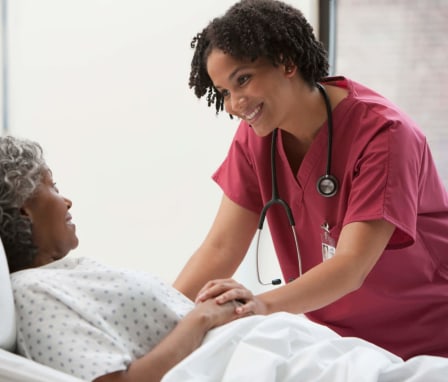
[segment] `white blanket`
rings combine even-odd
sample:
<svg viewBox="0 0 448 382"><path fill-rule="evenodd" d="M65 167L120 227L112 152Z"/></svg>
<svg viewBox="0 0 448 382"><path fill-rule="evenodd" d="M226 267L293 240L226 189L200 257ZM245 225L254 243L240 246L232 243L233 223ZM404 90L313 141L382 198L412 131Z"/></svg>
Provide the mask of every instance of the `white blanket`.
<svg viewBox="0 0 448 382"><path fill-rule="evenodd" d="M210 332L201 347L172 370L164 377L163 382L185 382L189 381L200 382L216 381L291 382L306 381L321 382L365 382L369 381L382 382L448 382L448 358L425 356L414 357L406 362L391 353L363 340L355 338L343 338L326 327L311 322L303 316L284 313L278 313L270 316L254 316L238 320Z"/></svg>

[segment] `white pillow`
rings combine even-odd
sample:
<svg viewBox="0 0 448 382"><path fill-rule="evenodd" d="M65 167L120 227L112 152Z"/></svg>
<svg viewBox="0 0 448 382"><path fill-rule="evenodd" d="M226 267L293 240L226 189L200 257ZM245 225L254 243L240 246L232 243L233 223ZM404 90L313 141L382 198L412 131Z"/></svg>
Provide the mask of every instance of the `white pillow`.
<svg viewBox="0 0 448 382"><path fill-rule="evenodd" d="M7 263L6 256L2 242L0 241L0 308L1 312L0 333L0 348L7 350L15 350L16 338L15 310L8 266Z"/></svg>

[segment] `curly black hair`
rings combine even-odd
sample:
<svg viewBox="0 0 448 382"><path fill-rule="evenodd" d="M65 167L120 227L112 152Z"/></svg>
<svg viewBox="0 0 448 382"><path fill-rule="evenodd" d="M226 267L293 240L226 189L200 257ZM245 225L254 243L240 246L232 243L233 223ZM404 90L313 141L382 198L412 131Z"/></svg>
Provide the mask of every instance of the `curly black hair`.
<svg viewBox="0 0 448 382"><path fill-rule="evenodd" d="M5 250L10 273L31 267L38 248L33 244L32 231L32 225L30 219L22 213L22 208L26 200L30 198L41 182L44 171L48 168L44 160L42 149L37 143L8 136L0 138L0 237Z"/></svg>
<svg viewBox="0 0 448 382"><path fill-rule="evenodd" d="M249 59L253 61L259 58L268 58L275 67L281 64L291 64L297 67L303 79L311 86L328 75L328 62L327 53L322 43L315 38L312 27L305 18L301 11L283 2L275 0L242 0L232 6L222 17L213 19L205 28L192 39L191 46L195 50L191 63L189 87L193 89L196 96L200 98L206 95L208 106L215 105L217 114L223 110L224 105L223 98L214 86L207 70L207 59L212 49L216 48L238 59Z"/></svg>

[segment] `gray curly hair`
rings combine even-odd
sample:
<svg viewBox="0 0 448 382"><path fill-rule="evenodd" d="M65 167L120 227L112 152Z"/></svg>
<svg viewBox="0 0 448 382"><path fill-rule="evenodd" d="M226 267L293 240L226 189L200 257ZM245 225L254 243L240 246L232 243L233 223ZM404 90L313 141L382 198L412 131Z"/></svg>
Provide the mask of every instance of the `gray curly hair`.
<svg viewBox="0 0 448 382"><path fill-rule="evenodd" d="M32 229L31 222L27 216L23 214L21 210L26 200L31 197L41 182L44 172L48 168L43 157L43 150L39 144L29 140L8 136L0 138L0 235L7 257L10 273L30 267L37 252L37 249L32 240Z"/></svg>

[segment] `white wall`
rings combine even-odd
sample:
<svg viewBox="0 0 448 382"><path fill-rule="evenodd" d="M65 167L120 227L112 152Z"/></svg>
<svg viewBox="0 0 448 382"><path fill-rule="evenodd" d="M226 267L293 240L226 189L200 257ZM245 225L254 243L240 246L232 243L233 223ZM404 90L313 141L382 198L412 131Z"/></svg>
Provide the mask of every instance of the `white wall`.
<svg viewBox="0 0 448 382"><path fill-rule="evenodd" d="M237 123L223 114L218 119L204 101L198 101L187 86L192 51L190 45L191 38L205 26L210 19L223 13L234 1L228 0L149 1L144 0L9 0L9 97L10 133L40 141L61 192L73 201L72 212L80 241L76 255L91 256L113 265L150 270L172 281L208 231L221 197L221 190L211 181L210 176L225 156ZM238 273L256 288L253 259ZM301 7L310 20L316 19L312 0L292 2ZM267 278L278 277L275 263L269 264Z"/></svg>

